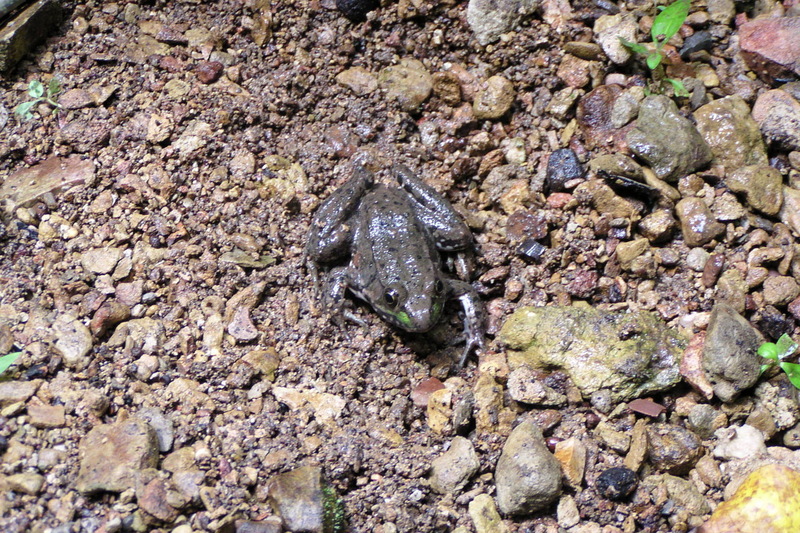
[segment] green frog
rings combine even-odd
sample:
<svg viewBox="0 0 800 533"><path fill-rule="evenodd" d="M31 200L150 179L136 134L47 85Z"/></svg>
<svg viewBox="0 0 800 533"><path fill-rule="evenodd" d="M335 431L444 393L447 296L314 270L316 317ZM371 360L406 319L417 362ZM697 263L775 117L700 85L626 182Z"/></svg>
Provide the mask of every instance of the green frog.
<svg viewBox="0 0 800 533"><path fill-rule="evenodd" d="M473 243L472 234L450 203L403 165L395 165L392 170L402 189L374 183L373 173L358 164L352 177L329 197L319 208L313 219L304 253L311 276L318 284L318 263L335 261L349 255L349 265L331 268L327 302L333 310L342 312L346 290L368 303L387 322L408 332L427 332L441 320L446 301L457 298L463 310L466 346L460 361L462 366L473 349L485 350L484 310L478 295L469 283L448 278L443 272L440 252L457 252L467 250ZM352 315L344 312L344 317L363 323Z"/></svg>

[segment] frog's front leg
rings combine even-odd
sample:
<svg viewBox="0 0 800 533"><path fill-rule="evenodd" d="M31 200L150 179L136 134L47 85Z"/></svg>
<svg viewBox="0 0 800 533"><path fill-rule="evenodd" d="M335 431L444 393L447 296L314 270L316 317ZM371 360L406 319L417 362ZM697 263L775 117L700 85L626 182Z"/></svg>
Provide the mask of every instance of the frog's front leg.
<svg viewBox="0 0 800 533"><path fill-rule="evenodd" d="M342 317L360 325L364 327L368 327L367 323L344 307L345 301L345 295L350 285L350 279L347 267L337 267L330 270L325 296L325 303L332 318L339 326L343 325L339 317Z"/></svg>
<svg viewBox="0 0 800 533"><path fill-rule="evenodd" d="M408 168L403 165L397 164L392 168L399 183L412 197L417 208L415 212L432 234L437 248L443 251L451 251L464 250L472 244L472 236L469 229L449 202L431 187L426 184L420 179Z"/></svg>
<svg viewBox="0 0 800 533"><path fill-rule="evenodd" d="M464 315L464 330L466 346L459 362L459 366L463 367L469 354L474 350L485 351L485 313L483 305L477 293L470 284L462 281L451 280L449 284L452 297L458 299L461 304Z"/></svg>

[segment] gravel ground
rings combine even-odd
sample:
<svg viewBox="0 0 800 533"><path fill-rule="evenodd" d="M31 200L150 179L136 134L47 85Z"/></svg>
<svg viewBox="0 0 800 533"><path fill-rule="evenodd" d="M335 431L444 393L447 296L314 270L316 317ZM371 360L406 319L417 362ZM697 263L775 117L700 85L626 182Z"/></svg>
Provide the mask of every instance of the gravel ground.
<svg viewBox="0 0 800 533"><path fill-rule="evenodd" d="M570 11L548 1L500 39L482 47L467 21L467 2L412 0L385 2L362 22L349 21L330 0L272 2L65 2L64 24L1 82L0 104L9 112L24 99L29 81L57 77L63 85L58 113L41 103L30 121L9 120L0 130L0 189L11 201L0 231L0 352L24 351L0 384L0 521L3 531L281 531L274 521L275 476L304 466L321 467L323 479L341 497L349 531L604 531L688 531L708 518L736 469L721 470L714 430L747 422L786 464L798 440L795 391L780 374L724 404L683 383L651 395L657 410L581 393L562 371L531 374L561 398L552 405L520 403L504 344L495 339L505 319L522 306L588 305L604 310L649 310L688 340L706 329L715 302L725 299L769 340L798 332L796 226L728 189L716 161L670 182L677 196L705 198L721 230L697 246L684 235L692 221L677 220L675 202L652 201L644 191L611 193L611 204L602 204L605 189L575 189L598 173L568 175L565 185L545 169L553 151L568 147L577 155L573 170L602 154L631 152L616 132L605 141L587 125L588 99L574 103L609 76L627 87L642 87L648 74L637 63L613 64L591 40L594 20L623 8L642 17L635 29L650 30L651 6L575 3ZM355 161L367 166L388 183L390 165L403 162L452 202L476 235L473 282L487 309L489 350L458 368L461 346L449 343L462 329L455 305L442 325L427 335L399 333L359 302L352 308L369 326L331 322L301 261L311 217L323 199L350 177ZM487 526L474 517L484 494L495 495L496 466L509 433L523 420L536 420L550 449L575 438L585 453L585 475L565 481L558 503ZM738 94L748 110L769 84L745 73L732 20L709 20L710 9L696 7L678 40L706 28L715 38L702 60L718 79L702 89L705 100ZM637 478L668 474L690 483L706 507L687 503L652 480L616 502L596 479L638 449ZM431 464L456 442L456 434L470 439L478 464L465 485L438 493L430 487ZM799 157L784 145L773 142L764 158L796 189ZM687 433L698 443L678 446L680 465L657 457L659 433L680 442ZM637 221L661 208L671 218L648 233ZM616 246L642 238L646 246L621 259ZM449 394L440 409L428 402L443 381ZM43 184L28 196L7 186L32 182ZM761 281L725 278L729 269L759 276ZM641 420L651 420L647 455ZM532 238L545 245L541 258L531 251ZM684 116L699 106L682 98Z"/></svg>

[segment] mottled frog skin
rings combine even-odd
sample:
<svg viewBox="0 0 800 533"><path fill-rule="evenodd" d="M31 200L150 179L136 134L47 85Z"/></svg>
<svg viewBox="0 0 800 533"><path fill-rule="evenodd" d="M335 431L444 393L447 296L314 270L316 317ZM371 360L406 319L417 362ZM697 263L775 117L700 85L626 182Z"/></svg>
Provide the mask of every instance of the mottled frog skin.
<svg viewBox="0 0 800 533"><path fill-rule="evenodd" d="M317 283L318 264L350 257L348 265L331 269L327 301L335 311L342 311L344 294L347 290L368 303L387 322L408 332L427 332L441 320L445 303L450 299L458 299L463 309L466 346L460 362L462 366L472 349L485 349L484 311L479 297L469 283L448 278L443 272L440 251L453 252L467 250L473 243L471 232L449 202L418 178L406 166L396 165L392 170L402 189L374 183L373 175L362 166L357 166L351 179L334 192L318 209L309 232L305 253L309 270Z"/></svg>

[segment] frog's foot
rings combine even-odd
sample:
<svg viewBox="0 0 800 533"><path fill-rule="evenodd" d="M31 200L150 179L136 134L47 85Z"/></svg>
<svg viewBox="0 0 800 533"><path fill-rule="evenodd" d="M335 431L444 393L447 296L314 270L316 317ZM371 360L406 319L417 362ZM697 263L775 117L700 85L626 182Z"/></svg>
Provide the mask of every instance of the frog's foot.
<svg viewBox="0 0 800 533"><path fill-rule="evenodd" d="M484 326L485 320L483 305L474 289L468 283L456 281L452 281L451 286L454 291L454 295L459 301L462 307L464 315L464 334L466 346L459 363L460 368L465 364L466 360L473 351L480 352L484 351L486 347L485 340L485 330Z"/></svg>
<svg viewBox="0 0 800 533"><path fill-rule="evenodd" d="M333 322L340 327L344 327L344 319L351 321L363 327L368 327L368 323L356 315L350 310L345 308L346 299L345 296L348 286L348 280L347 269L344 267L339 267L331 270L324 299L327 308L331 315Z"/></svg>

